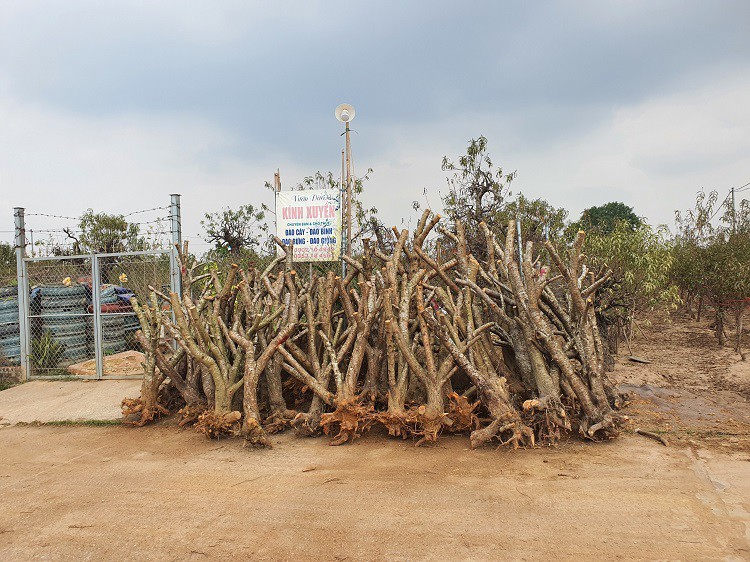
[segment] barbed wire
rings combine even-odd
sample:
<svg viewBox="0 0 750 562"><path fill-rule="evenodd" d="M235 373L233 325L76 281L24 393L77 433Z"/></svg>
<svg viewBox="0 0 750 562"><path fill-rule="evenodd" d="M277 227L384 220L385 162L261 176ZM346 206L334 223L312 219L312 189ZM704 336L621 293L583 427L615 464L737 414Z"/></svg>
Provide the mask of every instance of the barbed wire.
<svg viewBox="0 0 750 562"><path fill-rule="evenodd" d="M156 207L149 209L147 209L136 211L122 215L123 217L127 217L138 214L154 211L161 210L170 209L171 206L159 206L161 207Z"/></svg>
<svg viewBox="0 0 750 562"><path fill-rule="evenodd" d="M39 216L52 218L56 218L70 220L74 220L78 221L81 217L75 217L56 215L52 214L40 213L25 213L24 215L25 217L34 216Z"/></svg>

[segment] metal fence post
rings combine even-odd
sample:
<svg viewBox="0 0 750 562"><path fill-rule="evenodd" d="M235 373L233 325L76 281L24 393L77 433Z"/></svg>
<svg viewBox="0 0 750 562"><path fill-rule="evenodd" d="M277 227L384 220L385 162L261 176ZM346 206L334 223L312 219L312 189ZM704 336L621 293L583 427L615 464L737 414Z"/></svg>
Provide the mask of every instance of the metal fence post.
<svg viewBox="0 0 750 562"><path fill-rule="evenodd" d="M181 234L181 213L180 194L171 194L170 214L171 224L171 228L172 246L170 254L170 270L171 290L181 296L182 292L180 271L177 261L176 245L180 247L182 243Z"/></svg>
<svg viewBox="0 0 750 562"><path fill-rule="evenodd" d="M26 272L26 263L24 259L26 256L25 248L26 244L25 227L24 208L14 208L15 238L15 244L17 271L17 293L19 313L19 324L21 376L29 381L31 375L29 363L29 326L28 317L29 311L28 278Z"/></svg>
<svg viewBox="0 0 750 562"><path fill-rule="evenodd" d="M92 299L95 361L96 373L96 379L101 380L103 376L103 351L102 336L101 313L101 285L99 265L99 256L93 253L91 259L92 277Z"/></svg>

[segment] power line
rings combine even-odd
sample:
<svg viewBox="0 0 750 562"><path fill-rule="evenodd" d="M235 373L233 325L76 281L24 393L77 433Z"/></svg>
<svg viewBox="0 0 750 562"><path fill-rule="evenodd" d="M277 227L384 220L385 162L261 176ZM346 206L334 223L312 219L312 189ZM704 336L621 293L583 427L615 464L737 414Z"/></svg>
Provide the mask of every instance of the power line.
<svg viewBox="0 0 750 562"><path fill-rule="evenodd" d="M708 219L709 223L717 214L722 208L731 196L731 191L730 191L722 202Z"/></svg>

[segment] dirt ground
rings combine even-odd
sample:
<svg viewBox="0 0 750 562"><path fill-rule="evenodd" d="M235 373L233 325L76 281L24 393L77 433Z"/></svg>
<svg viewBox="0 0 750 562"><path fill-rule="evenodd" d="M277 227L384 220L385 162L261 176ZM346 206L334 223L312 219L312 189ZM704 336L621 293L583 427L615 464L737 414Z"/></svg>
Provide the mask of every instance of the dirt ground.
<svg viewBox="0 0 750 562"><path fill-rule="evenodd" d="M626 353L621 353L613 376L620 384L620 389L634 393L634 397L626 412L632 419L631 430L637 426L662 432L676 444L695 446L712 446L724 450L750 450L750 361L742 361L729 345L720 349L707 321L697 322L679 316L669 321L655 316L631 344L635 356L653 361L648 365L629 361Z"/></svg>
<svg viewBox="0 0 750 562"><path fill-rule="evenodd" d="M632 420L620 439L602 444L572 439L554 448L512 451L487 448L471 451L466 437L444 437L433 447L420 447L373 432L348 446L328 447L326 439L306 439L287 434L275 436L273 450L242 449L237 440L209 441L192 431L178 429L168 421L149 428L14 425L0 428L0 560L103 560L116 559L169 560L249 559L406 560L435 559L480 560L517 559L750 559L750 408L746 400L750 369L728 350L718 350L705 325L657 323L634 341L634 354L653 360L648 366L620 359L615 377L635 394L626 412ZM633 433L636 427L660 432L671 442L668 447Z"/></svg>

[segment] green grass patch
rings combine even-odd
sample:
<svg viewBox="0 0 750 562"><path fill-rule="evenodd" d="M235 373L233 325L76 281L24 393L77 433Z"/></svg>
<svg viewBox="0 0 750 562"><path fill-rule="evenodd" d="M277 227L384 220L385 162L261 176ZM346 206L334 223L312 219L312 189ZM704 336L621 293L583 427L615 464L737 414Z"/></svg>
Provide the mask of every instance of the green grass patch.
<svg viewBox="0 0 750 562"><path fill-rule="evenodd" d="M72 426L93 426L97 427L102 426L115 426L122 425L122 421L118 419L112 420L82 419L84 420L60 420L44 422L36 421L28 423L24 422L20 422L15 425L40 427L45 426L59 426L63 427Z"/></svg>

